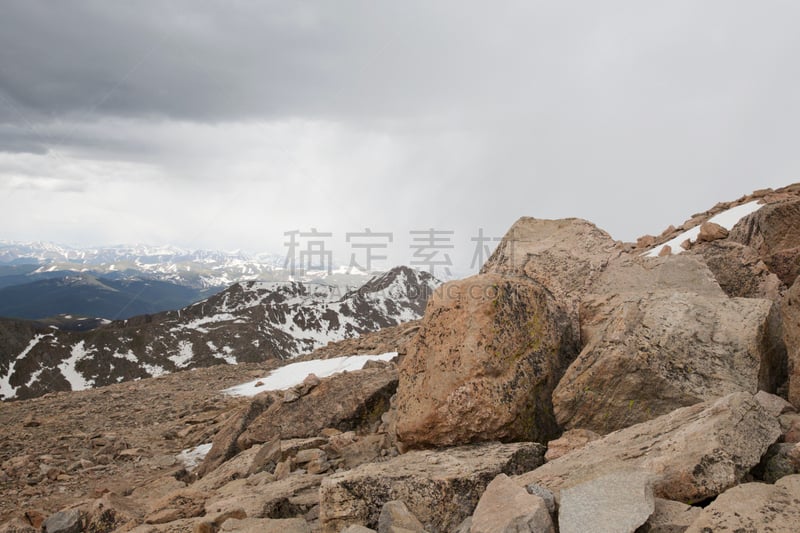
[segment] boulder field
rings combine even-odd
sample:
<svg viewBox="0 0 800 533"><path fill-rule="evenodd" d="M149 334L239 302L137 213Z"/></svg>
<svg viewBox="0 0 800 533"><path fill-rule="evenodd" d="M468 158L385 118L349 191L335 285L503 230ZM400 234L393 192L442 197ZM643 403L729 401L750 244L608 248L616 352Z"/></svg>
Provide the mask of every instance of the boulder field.
<svg viewBox="0 0 800 533"><path fill-rule="evenodd" d="M16 443L2 457L3 498L19 502L18 509L4 508L2 532L177 532L258 531L347 533L634 532L800 531L800 184L724 202L657 236L643 236L636 244L619 242L586 220L519 219L477 275L438 286L419 322L324 348L304 360L365 352L376 345L399 354L393 361L371 361L362 369L319 378L312 374L293 387L233 400L201 386L172 410L164 402L165 380L160 380L158 412L171 426L159 429L162 439L187 448L203 445L196 464L168 462L167 444L134 439L134 432L149 432L147 380L135 384L138 403L129 437L121 422L113 433L64 438L44 432L25 454ZM11 404L0 416L7 430L36 433L44 417L74 400L64 395ZM96 480L92 492L57 498L85 476ZM746 205L750 213L733 222L725 214ZM115 472L132 479L125 487L110 483ZM62 419L81 425L75 410L64 409Z"/></svg>

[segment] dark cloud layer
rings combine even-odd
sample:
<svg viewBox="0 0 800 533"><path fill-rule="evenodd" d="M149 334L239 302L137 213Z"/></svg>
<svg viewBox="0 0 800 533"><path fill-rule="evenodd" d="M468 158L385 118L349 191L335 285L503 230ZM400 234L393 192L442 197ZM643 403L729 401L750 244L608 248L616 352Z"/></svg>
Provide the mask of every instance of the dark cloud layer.
<svg viewBox="0 0 800 533"><path fill-rule="evenodd" d="M656 231L698 210L757 188L799 180L800 162L796 157L800 38L796 28L800 6L783 0L751 3L673 1L668 3L567 1L563 2L384 2L144 1L140 2L8 0L0 8L0 184L8 191L39 190L35 199L18 192L0 203L7 238L52 238L74 235L71 240L185 239L198 223L178 199L192 198L228 222L207 233L209 245L258 246L261 242L251 226L287 229L306 222L341 221L341 225L385 224L404 228L419 223L468 228L480 224L499 234L518 216L579 216L591 219L621 239ZM271 198L303 194L302 206L276 205L241 221L229 203L247 202L256 190ZM146 221L114 199L133 199L171 198L175 209L153 210ZM77 211L58 220L50 213L66 193ZM106 221L108 205L115 205L119 223ZM11 223L27 212L26 228ZM213 201L228 194L228 204Z"/></svg>

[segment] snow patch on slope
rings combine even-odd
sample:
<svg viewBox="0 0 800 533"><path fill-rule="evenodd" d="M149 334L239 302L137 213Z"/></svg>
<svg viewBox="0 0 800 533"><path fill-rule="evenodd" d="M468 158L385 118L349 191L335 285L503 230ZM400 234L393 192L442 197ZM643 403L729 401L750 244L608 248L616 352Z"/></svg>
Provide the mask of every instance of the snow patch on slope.
<svg viewBox="0 0 800 533"><path fill-rule="evenodd" d="M211 449L213 443L204 443L192 448L181 451L176 457L180 461L184 464L187 471L192 471L205 457Z"/></svg>
<svg viewBox="0 0 800 533"><path fill-rule="evenodd" d="M326 377L346 371L360 370L366 362L372 360L389 361L398 356L397 352L389 352L384 354L374 355L357 355L325 359L311 360L290 364L272 371L269 375L261 379L245 383L226 389L221 392L234 396L253 396L262 392L274 390L283 390L299 384L310 374L314 374L320 378Z"/></svg>
<svg viewBox="0 0 800 533"><path fill-rule="evenodd" d="M181 340L178 345L178 353L167 357L174 363L177 368L183 368L189 364L194 356L192 342L185 340Z"/></svg>
<svg viewBox="0 0 800 533"><path fill-rule="evenodd" d="M753 201L742 205L734 207L712 217L707 221L715 223L730 230L744 217L758 210L763 206L757 201ZM700 229L699 225L684 232L667 242L656 247L643 255L647 257L658 257L664 246L670 246L673 254L678 254L683 252L683 248L679 245L688 239L695 241L699 235Z"/></svg>
<svg viewBox="0 0 800 533"><path fill-rule="evenodd" d="M4 399L8 399L16 397L17 387L12 386L10 383L11 377L13 376L17 362L25 358L30 351L44 338L54 336L51 334L37 334L29 343L27 347L10 363L7 373L0 381L0 394Z"/></svg>
<svg viewBox="0 0 800 533"><path fill-rule="evenodd" d="M241 318L229 313L221 313L215 315L199 318L179 325L169 330L172 332L178 332L182 330L191 329L203 333L208 333L209 329L202 327L211 324L231 321L234 323L240 323L244 322Z"/></svg>
<svg viewBox="0 0 800 533"><path fill-rule="evenodd" d="M89 357L97 351L94 348L86 349L85 345L85 341L82 340L72 348L70 357L61 362L58 367L64 377L69 383L72 391L78 391L87 389L94 386L94 381L85 379L76 368L76 364L83 359Z"/></svg>

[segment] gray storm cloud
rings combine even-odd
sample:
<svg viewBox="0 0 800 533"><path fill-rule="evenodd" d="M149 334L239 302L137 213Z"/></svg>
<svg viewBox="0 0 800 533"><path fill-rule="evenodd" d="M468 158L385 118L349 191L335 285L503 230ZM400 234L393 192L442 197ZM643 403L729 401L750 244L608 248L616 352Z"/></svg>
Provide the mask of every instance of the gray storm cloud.
<svg viewBox="0 0 800 533"><path fill-rule="evenodd" d="M800 79L800 38L795 25L800 8L789 2L736 3L724 2L507 2L498 5L474 2L134 2L9 0L0 10L0 239L53 240L77 244L143 241L209 247L281 251L284 231L315 226L340 234L369 226L399 234L430 227L456 231L466 244L453 253L466 263L472 255L469 238L480 228L499 237L518 216L588 218L622 240L657 231L721 200L733 198L757 188L797 181L800 170L794 141L800 117L796 88ZM401 263L408 254L407 246L392 258Z"/></svg>

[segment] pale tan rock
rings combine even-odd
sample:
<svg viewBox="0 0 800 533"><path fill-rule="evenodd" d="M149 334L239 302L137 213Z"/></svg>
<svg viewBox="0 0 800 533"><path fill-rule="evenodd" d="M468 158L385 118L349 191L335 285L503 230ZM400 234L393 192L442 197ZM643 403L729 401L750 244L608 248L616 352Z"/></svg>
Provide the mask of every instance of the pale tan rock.
<svg viewBox="0 0 800 533"><path fill-rule="evenodd" d="M398 500L386 502L382 507L378 522L377 533L425 533L424 527L421 523L409 510L404 502Z"/></svg>
<svg viewBox="0 0 800 533"><path fill-rule="evenodd" d="M648 248L656 244L656 237L649 235L645 235L638 238L636 244L637 248Z"/></svg>
<svg viewBox="0 0 800 533"><path fill-rule="evenodd" d="M793 406L786 400L776 395L768 393L763 390L759 390L755 395L756 399L769 414L774 417L779 417L784 414L797 412L796 411Z"/></svg>
<svg viewBox="0 0 800 533"><path fill-rule="evenodd" d="M673 225L671 224L664 230L663 230L660 236L662 237L666 237L671 235L675 233L677 233L678 229Z"/></svg>
<svg viewBox="0 0 800 533"><path fill-rule="evenodd" d="M700 230L697 239L697 243L706 242L711 242L717 240L726 238L729 233L727 229L720 225L712 222L705 222L700 226Z"/></svg>
<svg viewBox="0 0 800 533"><path fill-rule="evenodd" d="M569 318L546 291L536 284L523 279L512 279L490 274L484 274L445 284L439 288L431 299L417 337L408 345L408 352L400 367L400 382L396 396L397 414L397 438L408 447L445 446L484 441L547 440L558 432L552 412L550 395L562 373L576 353Z"/></svg>
<svg viewBox="0 0 800 533"><path fill-rule="evenodd" d="M725 295L714 275L702 257L691 254L680 254L655 258L625 255L609 260L606 267L595 279L586 295L602 295L631 293L640 294L661 291L686 292L721 297Z"/></svg>
<svg viewBox="0 0 800 533"><path fill-rule="evenodd" d="M360 525L353 524L342 530L342 533L378 533L374 530Z"/></svg>
<svg viewBox="0 0 800 533"><path fill-rule="evenodd" d="M235 480L217 490L205 503L205 509L206 516L214 516L239 510L243 510L247 517L266 518L280 514L280 510L286 508L288 504L294 510L294 514L301 515L307 512L319 502L318 488L324 476L303 474L294 474L284 479L253 486L248 479ZM305 501L301 496L310 496Z"/></svg>
<svg viewBox="0 0 800 533"><path fill-rule="evenodd" d="M309 448L302 450L298 451L294 457L294 462L299 465L302 465L315 460L327 458L327 456L324 451L318 448Z"/></svg>
<svg viewBox="0 0 800 533"><path fill-rule="evenodd" d="M117 531L127 524L140 523L143 515L143 508L133 500L113 493L107 493L100 498L92 502L88 507L85 518L85 530L90 532Z"/></svg>
<svg viewBox="0 0 800 533"><path fill-rule="evenodd" d="M601 435L586 429L571 429L562 434L559 438L548 443L548 448L544 458L549 462L568 453L574 450L581 448L590 442L601 438Z"/></svg>
<svg viewBox="0 0 800 533"><path fill-rule="evenodd" d="M686 531L686 533L726 532L743 531L760 531L791 532L796 531L800 520L800 507L797 503L800 499L800 474L781 478L773 485L758 483L747 483L729 489L703 510L697 518Z"/></svg>
<svg viewBox="0 0 800 533"><path fill-rule="evenodd" d="M199 477L203 477L224 462L250 447L240 448L237 441L241 435L255 419L276 402L276 397L272 394L266 393L255 396L247 406L228 415L228 419L214 438L212 442L212 447L194 473Z"/></svg>
<svg viewBox="0 0 800 533"><path fill-rule="evenodd" d="M152 503L145 518L145 522L149 524L161 524L187 518L194 518L203 514L205 501L210 497L209 493L199 491L188 488L178 490L163 497L157 500Z"/></svg>
<svg viewBox="0 0 800 533"><path fill-rule="evenodd" d="M292 464L290 459L279 462L276 466L273 473L276 480L282 480L288 477L291 471Z"/></svg>
<svg viewBox="0 0 800 533"><path fill-rule="evenodd" d="M262 452L262 448L258 447L254 447L240 453L223 463L193 484L192 488L196 490L213 491L233 480L246 477L253 474L260 472L262 467L267 466L260 463L260 459L258 459L258 454ZM274 470L274 463L272 467Z"/></svg>
<svg viewBox="0 0 800 533"><path fill-rule="evenodd" d="M41 529L34 528L32 525L21 518L14 518L0 525L0 533L39 533Z"/></svg>
<svg viewBox="0 0 800 533"><path fill-rule="evenodd" d="M682 408L652 420L617 431L516 478L521 486L536 483L548 487L558 499L561 490L578 484L585 480L625 467L641 468L657 476L654 486L654 496L688 503L701 501L714 496L735 485L758 463L768 447L776 441L781 431L777 420L768 413L751 394L740 392L721 398Z"/></svg>
<svg viewBox="0 0 800 533"><path fill-rule="evenodd" d="M672 255L672 250L671 246L664 244L666 245L662 246L658 254L658 257L663 257Z"/></svg>
<svg viewBox="0 0 800 533"><path fill-rule="evenodd" d="M215 533L226 520L233 519L241 520L247 518L246 512L241 507L224 512L205 516L203 521L197 523L194 527L194 533Z"/></svg>
<svg viewBox="0 0 800 533"><path fill-rule="evenodd" d="M221 526L220 531L225 532L250 533L311 533L311 529L305 520L301 518L273 519L246 518L241 520L233 519L227 521Z"/></svg>
<svg viewBox="0 0 800 533"><path fill-rule="evenodd" d="M775 338L779 336L777 310L770 300L738 298L663 290L650 293L630 293L586 297L582 306L582 335L586 343L580 354L570 366L553 393L554 410L558 423L566 428L585 428L603 434L657 417L678 408L739 391L755 393L760 389L775 391L783 377L784 352L773 348Z"/></svg>
<svg viewBox="0 0 800 533"><path fill-rule="evenodd" d="M469 533L503 533L513 531L526 531L546 533L555 531L551 516L543 499L537 496L530 494L504 474L500 474L489 484L480 499L472 517Z"/></svg>
<svg viewBox="0 0 800 533"><path fill-rule="evenodd" d="M543 220L530 217L521 217L508 231L492 255L481 269L481 274L492 273L507 276L519 276L526 277L544 286L568 312L573 322L574 334L578 331L577 319L578 303L595 279L603 270L610 259L619 256L623 250L623 246L612 239L610 235L589 222L579 219Z"/></svg>
<svg viewBox="0 0 800 533"><path fill-rule="evenodd" d="M632 533L647 520L654 510L653 483L655 476L648 471L637 469L620 469L562 490L558 515L559 533L581 533L589 531L596 533L615 533L619 532Z"/></svg>
<svg viewBox="0 0 800 533"><path fill-rule="evenodd" d="M337 441L335 445L331 444L331 455L341 460L343 466L349 469L374 460L381 456L381 451L385 449L389 443L386 435L377 434L375 435L366 435L349 439L341 439Z"/></svg>
<svg viewBox="0 0 800 533"><path fill-rule="evenodd" d="M679 502L656 498L654 511L645 524L637 530L637 533L680 533L686 530L699 515L702 508L692 506Z"/></svg>
<svg viewBox="0 0 800 533"><path fill-rule="evenodd" d="M500 473L510 474L521 473L542 463L544 448L535 443L498 444L494 443L459 447L440 450L413 451L384 462L366 464L352 470L334 474L325 478L320 489L320 522L322 533L336 533L353 523L376 529L383 504L393 500L401 500L428 531L452 531L467 517L471 515L488 483Z"/></svg>
<svg viewBox="0 0 800 533"><path fill-rule="evenodd" d="M782 440L783 442L792 443L800 442L800 414L796 413L785 413L779 417L782 433L783 431Z"/></svg>
<svg viewBox="0 0 800 533"><path fill-rule="evenodd" d="M322 456L311 460L305 465L306 471L310 474L320 474L326 472L331 468L331 464L324 455Z"/></svg>

